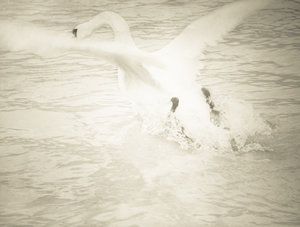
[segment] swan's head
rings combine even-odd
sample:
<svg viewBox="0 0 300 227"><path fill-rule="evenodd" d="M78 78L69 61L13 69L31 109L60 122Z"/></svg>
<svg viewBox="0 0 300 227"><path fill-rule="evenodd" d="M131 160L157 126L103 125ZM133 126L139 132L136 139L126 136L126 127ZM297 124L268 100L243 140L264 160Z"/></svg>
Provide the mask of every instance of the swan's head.
<svg viewBox="0 0 300 227"><path fill-rule="evenodd" d="M123 18L119 15L113 12L108 11L100 13L89 21L78 25L74 28L72 32L76 38L77 37L79 39L83 39L88 37L94 33L97 30L106 25L108 25L113 29L115 33L118 32L129 32L129 28L127 24Z"/></svg>
<svg viewBox="0 0 300 227"><path fill-rule="evenodd" d="M177 97L173 97L171 100L172 103L171 112L175 112L179 104L179 99Z"/></svg>
<svg viewBox="0 0 300 227"><path fill-rule="evenodd" d="M86 29L82 29L80 25L79 25L75 28L74 28L72 32L75 37L79 39L83 39L91 35L92 33L87 31Z"/></svg>
<svg viewBox="0 0 300 227"><path fill-rule="evenodd" d="M88 37L95 31L90 27L89 23L83 23L81 24L80 24L73 29L72 32L75 37L79 39L83 39Z"/></svg>

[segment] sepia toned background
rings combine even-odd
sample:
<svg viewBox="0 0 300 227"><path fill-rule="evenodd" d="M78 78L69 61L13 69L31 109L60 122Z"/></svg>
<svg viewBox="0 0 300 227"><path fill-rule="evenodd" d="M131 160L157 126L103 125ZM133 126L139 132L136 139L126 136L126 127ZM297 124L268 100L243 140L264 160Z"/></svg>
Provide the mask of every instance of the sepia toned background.
<svg viewBox="0 0 300 227"><path fill-rule="evenodd" d="M241 152L235 152L223 150L197 153L180 149L177 143L168 141L162 137L144 133L139 120L132 109L131 104L119 90L116 68L90 55L68 52L39 54L39 49L34 52L11 51L1 47L0 52L0 226L7 226L169 226L300 226L300 74L300 2L296 0L278 0L249 18L227 35L218 46L206 48L204 66L198 79L199 83L209 88L216 97L227 97L245 102L253 106L253 110L274 127L271 135L259 135L252 139L253 146ZM87 21L102 11L113 11L121 15L128 23L137 46L146 51L158 50L174 38L191 22L215 9L234 1L228 0L169 0L145 1L139 0L125 1L121 0L79 1L54 0L50 1L8 1L0 0L0 20L16 20L26 22L59 33L69 34L77 24ZM113 40L113 34L109 27L105 27L94 36L102 40ZM12 45L26 39L22 34L11 39Z"/></svg>

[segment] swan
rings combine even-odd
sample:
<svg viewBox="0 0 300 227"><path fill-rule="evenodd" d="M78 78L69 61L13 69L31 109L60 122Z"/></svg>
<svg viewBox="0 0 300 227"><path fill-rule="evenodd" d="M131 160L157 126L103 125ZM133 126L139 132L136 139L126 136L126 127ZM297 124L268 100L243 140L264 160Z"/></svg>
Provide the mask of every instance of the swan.
<svg viewBox="0 0 300 227"><path fill-rule="evenodd" d="M73 29L73 33L77 40L81 41L85 40L104 25L108 25L113 29L114 35L114 43L120 46L120 51L107 51L110 61L118 67L118 80L120 89L135 103L154 107L155 111L160 111L166 113L170 110L168 106L171 98L175 97L177 98L172 100L172 112L176 112L178 118L184 126L185 135L190 138L196 139L198 131L202 129L209 130L213 124L211 124L211 119L218 119L219 112L214 109L214 105L211 100L209 91L201 86L196 80L198 71L202 66L200 60L203 56L202 52L206 46L214 46L220 41L225 34L232 30L245 19L256 11L265 7L272 0L240 0L226 5L191 23L172 41L160 50L148 53L141 50L137 47L131 35L129 27L125 20L119 15L113 12L102 12L87 22L78 25ZM82 51L96 54L101 51L97 47L101 46L100 43L89 44L87 40L85 43L74 47ZM178 100L180 100L180 106L178 106Z"/></svg>

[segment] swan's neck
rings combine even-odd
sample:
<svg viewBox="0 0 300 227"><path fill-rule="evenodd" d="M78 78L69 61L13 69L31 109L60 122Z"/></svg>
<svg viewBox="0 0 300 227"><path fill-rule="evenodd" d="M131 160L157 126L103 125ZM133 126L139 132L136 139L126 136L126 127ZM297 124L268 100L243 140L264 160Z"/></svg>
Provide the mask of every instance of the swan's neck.
<svg viewBox="0 0 300 227"><path fill-rule="evenodd" d="M115 37L115 42L131 47L136 47L136 46L131 36L130 30L128 25L124 19L122 17L115 13L111 12L102 12L95 17L91 20L89 22L91 30L95 31L96 30L106 24L107 24L113 29Z"/></svg>

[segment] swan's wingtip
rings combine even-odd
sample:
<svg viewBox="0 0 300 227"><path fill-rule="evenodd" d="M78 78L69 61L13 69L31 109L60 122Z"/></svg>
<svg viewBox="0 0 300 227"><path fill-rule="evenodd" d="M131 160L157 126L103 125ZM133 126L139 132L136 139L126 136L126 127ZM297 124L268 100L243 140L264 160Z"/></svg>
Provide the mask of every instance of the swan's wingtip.
<svg viewBox="0 0 300 227"><path fill-rule="evenodd" d="M73 35L76 37L77 37L77 30L79 29L75 28L72 30Z"/></svg>

